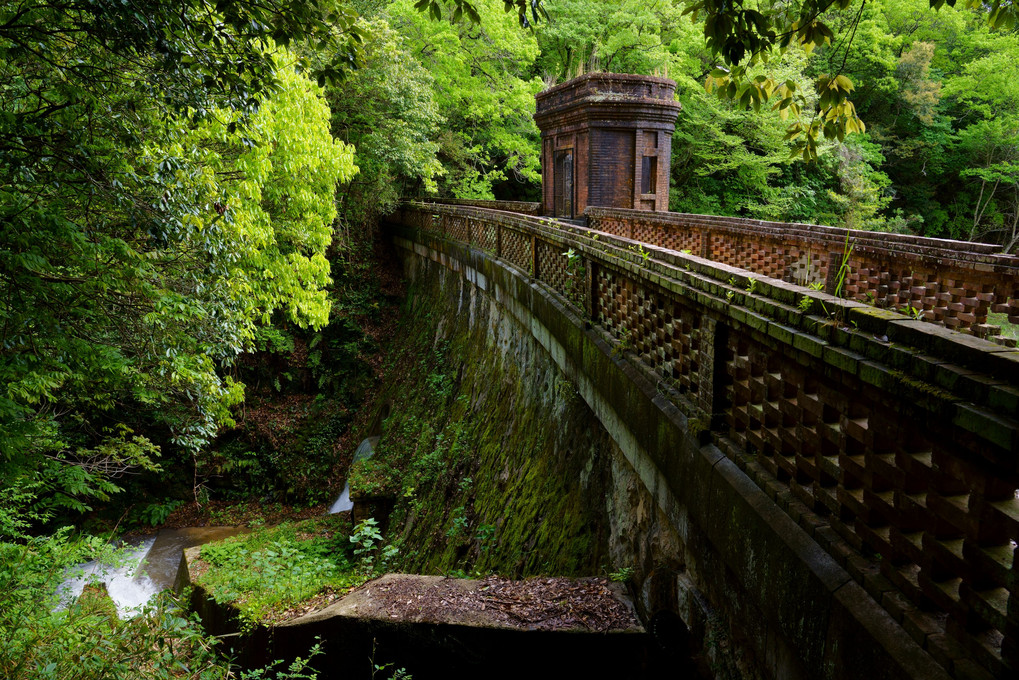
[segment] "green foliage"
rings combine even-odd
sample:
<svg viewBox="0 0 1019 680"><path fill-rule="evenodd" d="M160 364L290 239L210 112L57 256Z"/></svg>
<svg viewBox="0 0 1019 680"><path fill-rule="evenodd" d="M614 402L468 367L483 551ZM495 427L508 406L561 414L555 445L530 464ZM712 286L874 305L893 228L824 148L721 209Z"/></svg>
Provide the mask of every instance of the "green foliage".
<svg viewBox="0 0 1019 680"><path fill-rule="evenodd" d="M427 13L434 20L441 21L443 17L443 7L447 6L450 20L455 23L465 19L475 24L480 24L482 19L474 3L467 0L415 0L415 8L422 13ZM541 18L549 18L541 0L503 0L504 9L506 13L516 11L521 28L526 28L538 24Z"/></svg>
<svg viewBox="0 0 1019 680"><path fill-rule="evenodd" d="M402 476L399 471L383 460L375 457L353 463L348 474L348 482L350 486L350 495L352 499L385 497L392 498L400 493L402 486Z"/></svg>
<svg viewBox="0 0 1019 680"><path fill-rule="evenodd" d="M379 560L376 564L376 554L379 550L383 537L377 522L374 518L368 518L358 523L349 537L350 543L354 546L353 550L354 556L358 561L358 567L362 575L366 578L374 576L377 570L383 568L396 557L398 550L397 546L390 545L383 547L379 556Z"/></svg>
<svg viewBox="0 0 1019 680"><path fill-rule="evenodd" d="M105 562L110 559L110 550L102 540L88 538L72 538L66 529L51 536L35 538L19 543L0 542L0 675L11 680L62 679L68 678L89 679L143 677L155 680L176 678L183 674L193 678L226 679L229 666L215 655L214 642L206 637L196 619L185 616L177 603L161 596L141 615L122 621L117 618L112 603L101 590L86 589L82 596L65 608L57 609L56 585L64 578L66 568L93 557L103 556Z"/></svg>
<svg viewBox="0 0 1019 680"><path fill-rule="evenodd" d="M806 0L748 8L741 2L729 3L712 0L687 0L685 13L691 14L695 22L703 14L703 31L706 45L718 62L708 75L704 86L709 92L716 91L720 97L756 111L776 100L772 107L784 117L794 116L785 136L794 143L794 152L805 160L818 160L821 139L844 141L848 134L865 132L866 128L849 98L855 87L853 81L843 73L858 29L865 16L866 2L851 10L852 0ZM810 54L816 49L827 53L829 69L814 76L813 89L818 98L816 112L807 93L793 80L783 80L754 72L755 67L768 63L772 57L796 49ZM995 2L989 6L979 0L965 0L966 7L983 12L988 26L1012 30L1019 15L1013 3ZM907 93L913 104L922 107L927 96L915 91ZM954 8L955 1L931 0L931 8L940 9L947 4ZM834 22L842 18L841 27Z"/></svg>
<svg viewBox="0 0 1019 680"><path fill-rule="evenodd" d="M356 149L356 163L362 172L338 194L344 237L338 245L350 249L353 237L349 230L368 230L375 219L392 211L405 193L422 187L430 192L436 189L435 179L444 172L436 156L439 149L436 139L443 120L435 99L432 76L418 61L407 39L392 28L385 18L378 17L360 24L366 40L359 68L340 85L330 88L327 93L332 113L332 130L334 135L353 144Z"/></svg>
<svg viewBox="0 0 1019 680"><path fill-rule="evenodd" d="M465 539L468 535L469 522L465 514L465 510L464 506L459 506L453 511L453 515L450 526L446 532L446 537L455 542Z"/></svg>
<svg viewBox="0 0 1019 680"><path fill-rule="evenodd" d="M440 194L462 198L493 198L493 185L502 182L537 184L540 180L538 149L538 131L532 119L535 95L542 87L541 81L532 75L532 65L538 52L534 35L520 32L515 20L504 13L505 3L501 0L480 0L475 4L480 20L478 24L434 22L415 10L415 0L397 0L388 7L388 22L406 38L406 45L433 78L433 98L446 124L437 138L439 159L446 172L436 180Z"/></svg>
<svg viewBox="0 0 1019 680"><path fill-rule="evenodd" d="M243 621L249 625L276 618L288 607L310 598L326 588L343 589L361 583L347 556L342 520L331 517L258 529L247 535L234 537L202 546L200 558L211 566L196 581L218 602L236 605Z"/></svg>
<svg viewBox="0 0 1019 680"><path fill-rule="evenodd" d="M629 250L635 253L640 258L638 261L639 265L646 268L650 262L650 251L644 248L643 244L638 243L637 245L629 246Z"/></svg>
<svg viewBox="0 0 1019 680"><path fill-rule="evenodd" d="M145 524L149 526L156 526L164 523L169 516L184 503L180 500L168 500L161 503L151 503L138 510L134 517L137 522Z"/></svg>
<svg viewBox="0 0 1019 680"><path fill-rule="evenodd" d="M260 39L229 41L249 75L213 77L212 43L248 34L233 25L234 9L215 40L201 29L214 29L190 11L207 7L188 2L177 13L149 4L128 18L121 3L97 3L102 16L33 4L1 8L9 17L0 47L0 137L22 140L0 155L0 284L5 302L0 309L0 378L7 387L0 396L0 477L43 476L39 499L81 510L86 496L104 497L116 490L107 469L89 463L98 457L148 467L156 450L144 437L99 437L111 421L159 423L162 438L195 451L230 419L228 408L242 398L242 387L220 372L252 340L254 328L279 310L296 323L322 325L328 309L322 289L329 276L323 253L329 243L333 187L355 171L350 148L328 137L328 111L314 85L294 70L289 52L272 48L265 32ZM147 59L147 50L183 20L188 29L165 44L168 62ZM238 3L237 16L269 18L245 3ZM280 39L292 33L290 16L278 26Z"/></svg>
<svg viewBox="0 0 1019 680"><path fill-rule="evenodd" d="M608 573L611 581L624 583L628 582L635 576L635 568L631 566L621 567L619 570Z"/></svg>
<svg viewBox="0 0 1019 680"><path fill-rule="evenodd" d="M284 668L276 668L284 663L278 661L266 667L241 671L240 676L241 680L314 680L318 679L318 674L310 665L311 661L322 654L320 643L316 642L309 651L307 658L297 657Z"/></svg>

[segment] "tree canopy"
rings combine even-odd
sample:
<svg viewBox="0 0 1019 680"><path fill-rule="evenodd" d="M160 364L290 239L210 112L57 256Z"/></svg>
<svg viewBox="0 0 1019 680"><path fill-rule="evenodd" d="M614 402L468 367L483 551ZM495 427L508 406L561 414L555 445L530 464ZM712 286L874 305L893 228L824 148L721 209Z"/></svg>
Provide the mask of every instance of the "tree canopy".
<svg viewBox="0 0 1019 680"><path fill-rule="evenodd" d="M792 117L787 133L805 160L818 159L817 145L819 138L844 140L847 134L864 132L866 127L850 98L856 86L846 73L847 63L856 49L854 42L868 6L867 0L862 0L857 7L852 0L806 0L754 3L752 8L742 1L687 0L685 10L695 21L702 16L705 44L718 62L708 75L706 87L723 97L756 110L774 100L773 107L785 117ZM793 47L800 48L809 53L820 47L826 48L826 69L813 77L814 100L797 80L777 78L754 69ZM1016 27L1019 11L1012 2L965 0L961 5L981 14L991 28L1010 30ZM930 0L931 8L955 7L957 0Z"/></svg>
<svg viewBox="0 0 1019 680"><path fill-rule="evenodd" d="M254 326L283 309L295 322L322 325L326 317L323 287L329 276L323 253L330 240L335 185L356 173L351 149L329 136L328 111L320 91L294 70L295 58L273 39L310 37L315 23L294 18L316 6L297 4L296 14L231 4L220 22L207 19L215 8L197 2L170 11L165 3L24 3L4 5L0 25L0 308L1 376L5 389L0 395L0 479L5 485L22 476L58 503L79 507L91 492L102 493L104 472L153 465L149 440L130 431L141 418L165 423L177 443L194 448L208 440L242 392L219 368L245 347ZM228 56L236 69L222 68Z"/></svg>

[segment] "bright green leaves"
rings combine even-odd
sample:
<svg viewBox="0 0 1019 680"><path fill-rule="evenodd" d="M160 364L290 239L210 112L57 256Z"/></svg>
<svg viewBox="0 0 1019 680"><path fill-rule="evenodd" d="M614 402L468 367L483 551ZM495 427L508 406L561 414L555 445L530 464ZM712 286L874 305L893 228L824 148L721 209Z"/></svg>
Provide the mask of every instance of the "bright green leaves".
<svg viewBox="0 0 1019 680"><path fill-rule="evenodd" d="M504 14L502 0L480 0L475 4L483 22L477 26L434 22L424 18L415 10L413 0L397 0L388 7L389 22L407 37L406 45L433 78L433 98L446 122L446 130L435 137L439 145L438 156L446 171L437 183L444 194L464 198L491 198L493 184L511 179L537 183L540 179L538 132L532 118L535 94L543 87L539 79L529 75L538 51L534 33L520 31L513 19Z"/></svg>
<svg viewBox="0 0 1019 680"><path fill-rule="evenodd" d="M713 68L705 83L705 91L709 94L716 91L720 98L730 100L736 103L743 109L752 109L758 113L762 105L768 102L775 90L776 84L772 79L759 75L751 79L741 80L746 77L743 67L735 67L731 73L721 68ZM739 74L735 80L733 72Z"/></svg>
<svg viewBox="0 0 1019 680"><path fill-rule="evenodd" d="M258 234L265 234L262 247L252 251L241 261L238 276L249 280L263 319L267 319L276 309L283 309L294 323L320 328L328 321L329 306L324 288L329 282L329 265L323 255L332 238L332 222L337 214L333 197L337 184L348 181L358 172L353 158L354 148L330 136L330 113L322 94L308 79L289 68L279 73L280 87L254 118L255 126L263 132L257 147L242 152L237 164L249 166L248 176L262 179L258 187L243 187L237 194L240 200L230 214L238 231L237 245L259 243Z"/></svg>
<svg viewBox="0 0 1019 680"><path fill-rule="evenodd" d="M835 32L819 17L833 5L841 9L847 8L852 0L838 0L831 2L808 0L798 3L771 3L752 9L745 8L742 1L730 2L715 0L694 0L687 3L685 11L695 21L704 15L704 33L706 46L727 64L735 66L747 61L751 64L768 59L771 52L776 49L783 51L795 43L809 52L819 45L831 43Z"/></svg>
<svg viewBox="0 0 1019 680"><path fill-rule="evenodd" d="M785 121L792 115L793 121L786 130L786 140L792 141L792 155L807 161L816 160L818 155L818 140L822 138L843 141L848 133L863 133L866 128L848 97L855 87L846 75L821 74L815 82L817 112L810 120L803 118L803 109L811 104L804 95L797 92L797 83L791 79L781 82L764 75L749 76L747 66L735 66L728 70L718 66L710 72L705 81L705 92L716 92L720 99L731 101L741 108L760 112L762 106L776 100L772 107Z"/></svg>
<svg viewBox="0 0 1019 680"><path fill-rule="evenodd" d="M688 5L685 13L691 14L695 22L702 11L705 15L704 33L706 44L711 51L721 56L727 64L738 65L749 57L752 61L769 50L776 37L770 19L755 9L734 8L732 12L721 12L715 2L706 0Z"/></svg>
<svg viewBox="0 0 1019 680"><path fill-rule="evenodd" d="M231 30L241 13L214 25L189 14L191 3L160 25L161 7L124 4L125 10L147 12L144 23L115 24L121 4L117 1L105 23L87 12L62 14L53 7L31 5L29 24L19 25L16 8L0 5L0 133L5 148L0 156L0 445L0 484L19 478L37 483L38 507L54 504L81 510L89 495L103 497L116 489L111 472L141 462L143 443L126 436L113 443L101 432L113 422L126 422L153 439L197 450L229 420L229 408L243 397L242 386L223 375L230 362L250 344L254 327L279 313L295 323L322 326L330 310L324 290L330 276L324 253L331 240L335 186L356 173L352 148L330 138L328 109L318 88L295 70L293 54L273 48L268 34L278 29L304 40L310 33L267 25ZM169 39L181 54L160 59L151 43ZM251 44L234 44L239 35L256 36ZM195 33L173 33L183 20ZM203 68L215 75L206 90ZM294 3L294 12L311 11L305 3ZM220 40L216 53L199 52ZM262 12L230 6L225 12Z"/></svg>
<svg viewBox="0 0 1019 680"><path fill-rule="evenodd" d="M964 0L960 4L964 7L985 13L988 25L997 30L999 29L1009 31L1019 25L1019 7L1010 0ZM956 0L930 0L930 7L934 9L939 10L946 5L950 7L956 7Z"/></svg>
<svg viewBox="0 0 1019 680"><path fill-rule="evenodd" d="M427 191L436 191L436 178L445 172L437 157L439 145L436 141L443 121L433 90L433 78L418 61L407 41L382 18L361 22L365 37L364 59L359 69L348 77L341 87L328 88L327 95L333 116L333 135L348 141L356 148L355 160L360 170L355 180L346 185L338 194L342 232L352 228L362 232L370 230L377 216L390 213L397 206L404 186L420 182ZM341 249L350 244L342 242L337 244Z"/></svg>
<svg viewBox="0 0 1019 680"><path fill-rule="evenodd" d="M817 143L820 138L844 140L846 134L863 131L864 127L848 97L854 86L844 74L822 75L814 81L817 94L815 114L807 121L802 116L806 98L797 94L795 82L780 83L766 75L749 75L752 68L768 61L773 52L784 52L796 45L809 55L817 46L831 45L836 34L820 17L832 3L822 3L811 0L790 6L774 7L767 14L742 8L741 2L731 6L709 0L688 4L687 12L696 17L702 11L705 15L705 37L707 46L729 67L713 68L705 83L705 89L744 108L757 112L777 94L780 100L772 106L785 119L792 115L795 121L788 127L786 139L793 142L793 155L809 161L817 159ZM833 4L842 10L848 7L851 0L838 0Z"/></svg>

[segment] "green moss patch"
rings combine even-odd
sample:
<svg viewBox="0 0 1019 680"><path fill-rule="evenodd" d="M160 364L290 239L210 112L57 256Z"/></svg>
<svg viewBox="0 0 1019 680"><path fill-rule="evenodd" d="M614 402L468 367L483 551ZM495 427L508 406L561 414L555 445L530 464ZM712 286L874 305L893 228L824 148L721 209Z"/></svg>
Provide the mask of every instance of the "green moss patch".
<svg viewBox="0 0 1019 680"><path fill-rule="evenodd" d="M350 497L355 500L366 498L393 498L401 491L402 477L400 472L386 461L372 458L355 462L351 467L348 477L348 482L350 486Z"/></svg>
<svg viewBox="0 0 1019 680"><path fill-rule="evenodd" d="M396 499L386 537L400 549L395 566L407 572L461 576L493 573L518 578L533 575L581 576L600 573L608 559L608 523L605 498L608 490L611 438L544 350L480 294L469 311L453 274L437 274L434 270L411 287L379 401L390 407L370 466L354 466L350 476L352 493L372 473L371 485L382 486Z"/></svg>

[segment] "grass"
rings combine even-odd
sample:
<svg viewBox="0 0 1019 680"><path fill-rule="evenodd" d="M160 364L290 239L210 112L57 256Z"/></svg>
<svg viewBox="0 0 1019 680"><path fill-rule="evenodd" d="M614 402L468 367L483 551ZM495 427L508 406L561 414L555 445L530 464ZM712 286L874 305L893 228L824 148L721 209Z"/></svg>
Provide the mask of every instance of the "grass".
<svg viewBox="0 0 1019 680"><path fill-rule="evenodd" d="M989 313L987 323L996 326L1000 326L1001 330L1001 336L1007 338L1011 338L1019 340L1019 324L1013 324L1009 323L1007 314L1003 313Z"/></svg>
<svg viewBox="0 0 1019 680"><path fill-rule="evenodd" d="M219 604L231 604L238 608L243 624L272 623L287 619L294 608L320 595L338 595L364 582L369 576L356 568L351 548L349 519L338 515L331 515L298 522L286 522L275 526L258 528L250 533L207 544L201 548L200 561L194 570L196 583L205 589Z"/></svg>

